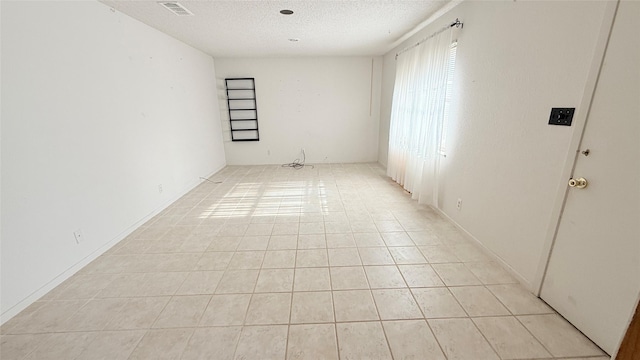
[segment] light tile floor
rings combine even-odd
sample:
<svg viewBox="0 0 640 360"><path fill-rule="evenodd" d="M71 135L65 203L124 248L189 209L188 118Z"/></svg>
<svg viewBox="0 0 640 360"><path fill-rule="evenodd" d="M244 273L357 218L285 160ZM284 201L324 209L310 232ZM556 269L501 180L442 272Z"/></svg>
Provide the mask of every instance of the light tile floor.
<svg viewBox="0 0 640 360"><path fill-rule="evenodd" d="M58 287L2 326L1 359L392 359L609 359L603 352L544 303L523 289L512 276L471 244L452 225L425 206L419 206L375 164L336 164L298 170L276 166L229 166L210 179L197 187Z"/></svg>

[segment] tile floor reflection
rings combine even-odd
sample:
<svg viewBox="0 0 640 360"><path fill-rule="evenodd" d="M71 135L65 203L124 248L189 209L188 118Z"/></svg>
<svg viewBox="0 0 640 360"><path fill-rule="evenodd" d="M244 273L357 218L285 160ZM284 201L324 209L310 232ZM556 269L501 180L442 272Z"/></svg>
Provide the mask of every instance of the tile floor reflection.
<svg viewBox="0 0 640 360"><path fill-rule="evenodd" d="M528 359L569 358L608 359L603 352L540 300L524 290L511 275L465 239L454 226L428 208L417 204L375 164L330 164L296 170L277 166L228 166L210 179L219 184L204 182L48 294L2 326L0 357L6 359L453 359Z"/></svg>

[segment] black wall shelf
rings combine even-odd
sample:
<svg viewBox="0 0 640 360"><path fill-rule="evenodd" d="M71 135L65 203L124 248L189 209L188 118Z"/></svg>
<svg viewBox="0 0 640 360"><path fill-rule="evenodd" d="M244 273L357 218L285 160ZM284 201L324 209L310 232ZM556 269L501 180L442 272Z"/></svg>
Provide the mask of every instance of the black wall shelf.
<svg viewBox="0 0 640 360"><path fill-rule="evenodd" d="M255 85L255 78L227 78L225 80L227 95L228 108L232 141L259 141L259 134Z"/></svg>

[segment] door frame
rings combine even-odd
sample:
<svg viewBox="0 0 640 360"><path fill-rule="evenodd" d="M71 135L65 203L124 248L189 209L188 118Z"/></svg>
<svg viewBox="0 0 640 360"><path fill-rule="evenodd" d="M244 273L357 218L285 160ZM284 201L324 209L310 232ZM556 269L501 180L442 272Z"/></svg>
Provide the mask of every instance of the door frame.
<svg viewBox="0 0 640 360"><path fill-rule="evenodd" d="M632 315L628 322L627 328L623 337L618 342L615 352L612 354L611 359L626 360L633 360L635 351L640 348L640 292L636 302L635 311L632 311Z"/></svg>
<svg viewBox="0 0 640 360"><path fill-rule="evenodd" d="M590 112L599 77L601 72L613 25L620 0L607 1L605 5L604 14L590 66L581 100L573 119L574 129L572 135L568 152L563 167L550 218L543 244L543 249L532 285L532 292L539 297L541 292L547 270L565 207L567 197L569 190L567 182L572 176L577 160L582 140Z"/></svg>

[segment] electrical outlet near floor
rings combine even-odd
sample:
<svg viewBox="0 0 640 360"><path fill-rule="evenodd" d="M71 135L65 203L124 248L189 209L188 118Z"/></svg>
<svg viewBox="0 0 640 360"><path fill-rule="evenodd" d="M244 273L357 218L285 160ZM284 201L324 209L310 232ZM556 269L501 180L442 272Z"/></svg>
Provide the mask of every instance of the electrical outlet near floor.
<svg viewBox="0 0 640 360"><path fill-rule="evenodd" d="M163 191L163 186L164 185L160 184L158 186L158 192L161 194Z"/></svg>
<svg viewBox="0 0 640 360"><path fill-rule="evenodd" d="M76 243L79 244L83 242L84 241L84 237L81 229L78 229L73 232L73 233Z"/></svg>
<svg viewBox="0 0 640 360"><path fill-rule="evenodd" d="M458 197L456 206L458 210L461 210L462 203L462 199L460 197L459 199Z"/></svg>

